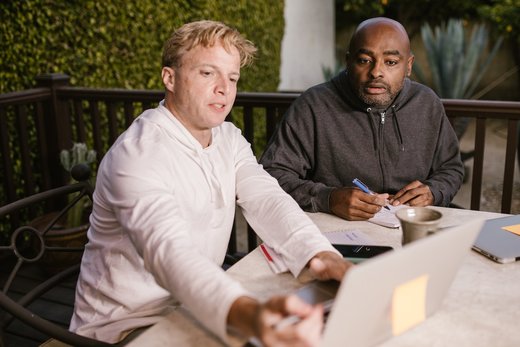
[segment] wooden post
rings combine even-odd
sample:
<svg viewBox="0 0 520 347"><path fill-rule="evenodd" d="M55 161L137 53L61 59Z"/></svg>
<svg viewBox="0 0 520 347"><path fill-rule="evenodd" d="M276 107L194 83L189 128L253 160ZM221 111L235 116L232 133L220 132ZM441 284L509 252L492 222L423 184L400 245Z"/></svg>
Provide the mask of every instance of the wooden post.
<svg viewBox="0 0 520 347"><path fill-rule="evenodd" d="M45 130L48 143L47 147L50 173L51 187L55 187L67 184L70 178L65 176L65 172L61 167L60 159L59 157L61 150L72 148L72 140L70 119L68 114L67 103L59 98L59 88L69 85L70 77L62 73L41 74L35 78L39 87L45 87L50 89L50 99L45 104Z"/></svg>

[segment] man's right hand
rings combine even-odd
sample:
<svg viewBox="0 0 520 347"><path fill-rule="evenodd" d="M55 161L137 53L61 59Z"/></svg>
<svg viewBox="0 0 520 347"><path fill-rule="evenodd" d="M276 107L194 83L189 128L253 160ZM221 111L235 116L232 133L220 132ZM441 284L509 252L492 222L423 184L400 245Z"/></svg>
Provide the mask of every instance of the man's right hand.
<svg viewBox="0 0 520 347"><path fill-rule="evenodd" d="M312 306L293 294L289 296L274 296L264 303L260 303L252 298L244 297L238 298L232 305L228 318L228 323L233 326L245 336L250 337L254 336L261 342L263 346L270 347L297 346L308 347L317 346L320 340L323 327L323 309L322 305ZM286 325L280 322L290 316L298 316L297 321Z"/></svg>
<svg viewBox="0 0 520 347"><path fill-rule="evenodd" d="M331 212L341 218L353 221L367 220L373 217L387 202L389 195L387 194L368 194L356 188L340 188L332 190L329 199L330 208Z"/></svg>

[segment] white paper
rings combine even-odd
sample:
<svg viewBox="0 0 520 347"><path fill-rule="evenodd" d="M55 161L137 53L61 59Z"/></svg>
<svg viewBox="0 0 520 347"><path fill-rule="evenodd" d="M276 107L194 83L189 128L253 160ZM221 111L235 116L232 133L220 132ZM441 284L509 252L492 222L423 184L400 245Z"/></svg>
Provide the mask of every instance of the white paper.
<svg viewBox="0 0 520 347"><path fill-rule="evenodd" d="M390 209L382 208L378 213L376 213L374 217L367 221L383 226L391 228L400 228L400 223L398 219L395 215L396 211L404 207L409 207L406 205L399 205L397 206L387 205Z"/></svg>
<svg viewBox="0 0 520 347"><path fill-rule="evenodd" d="M359 230L340 230L336 231L328 232L323 233L332 244L368 245L372 244L372 243L368 235Z"/></svg>

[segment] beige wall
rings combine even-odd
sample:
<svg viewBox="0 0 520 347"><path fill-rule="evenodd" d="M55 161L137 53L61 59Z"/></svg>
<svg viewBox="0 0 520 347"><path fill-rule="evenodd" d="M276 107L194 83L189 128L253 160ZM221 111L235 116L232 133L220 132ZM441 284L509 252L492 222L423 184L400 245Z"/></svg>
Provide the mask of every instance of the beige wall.
<svg viewBox="0 0 520 347"><path fill-rule="evenodd" d="M285 0L285 8L284 12L285 22L285 28L282 46L279 91L301 91L324 81L322 66L333 68L335 63L334 52L335 35L334 31L335 25L334 0Z"/></svg>

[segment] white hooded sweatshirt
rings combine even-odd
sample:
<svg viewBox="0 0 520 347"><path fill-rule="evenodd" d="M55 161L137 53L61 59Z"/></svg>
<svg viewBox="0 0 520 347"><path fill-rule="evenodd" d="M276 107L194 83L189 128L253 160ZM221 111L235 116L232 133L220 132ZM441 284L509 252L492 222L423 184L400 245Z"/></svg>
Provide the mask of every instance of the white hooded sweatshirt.
<svg viewBox="0 0 520 347"><path fill-rule="evenodd" d="M109 342L116 342L122 339L133 329L155 323L175 306L182 304L207 328L226 342L227 337L226 322L231 304L241 295L254 296L226 274L221 268L230 236L236 204L240 205L247 220L262 240L283 256L292 274L297 276L312 256L321 251L336 251L296 203L258 163L251 150L250 145L232 123L226 122L212 130L212 144L205 149L164 106L162 101L159 107L143 112L117 140L103 159L98 170L93 209L90 219L89 240L84 253L76 293L75 307L70 329L80 334Z"/></svg>

